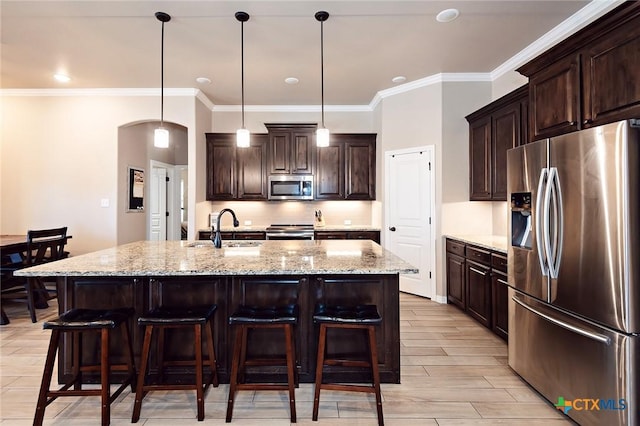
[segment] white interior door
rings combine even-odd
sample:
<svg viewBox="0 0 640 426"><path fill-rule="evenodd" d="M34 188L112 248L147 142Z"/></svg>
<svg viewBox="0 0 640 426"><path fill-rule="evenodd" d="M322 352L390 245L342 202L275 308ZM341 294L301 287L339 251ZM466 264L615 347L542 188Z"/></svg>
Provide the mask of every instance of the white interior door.
<svg viewBox="0 0 640 426"><path fill-rule="evenodd" d="M167 183L166 185L167 172L166 168L152 166L151 170L149 206L150 211L149 222L149 234L148 239L155 241L167 240Z"/></svg>
<svg viewBox="0 0 640 426"><path fill-rule="evenodd" d="M386 183L386 219L385 242L386 248L419 269L419 274L400 275L400 290L406 292L429 298L435 297L435 267L434 210L435 199L433 173L433 146L429 146L385 153Z"/></svg>

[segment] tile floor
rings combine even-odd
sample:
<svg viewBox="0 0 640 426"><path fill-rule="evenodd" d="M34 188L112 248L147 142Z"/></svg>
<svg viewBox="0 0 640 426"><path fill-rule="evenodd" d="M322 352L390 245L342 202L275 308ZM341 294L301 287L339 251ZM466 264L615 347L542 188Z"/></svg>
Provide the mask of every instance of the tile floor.
<svg viewBox="0 0 640 426"><path fill-rule="evenodd" d="M401 360L402 384L382 384L385 424L389 426L400 425L530 425L551 426L572 423L521 380L507 365L507 347L504 342L453 306L438 304L422 298L401 294ZM57 315L57 306L54 299L48 309L38 311L39 324L31 324L24 304L5 303L5 307L12 324L0 327L0 425L31 425L50 332L42 330L42 321ZM318 422L311 422L313 388L311 384L301 384L296 393L298 425L377 425L373 395L323 391ZM193 391L151 392L143 402L140 425L197 425ZM240 393L234 412L233 423L240 425L290 425L288 403L284 392L245 392ZM99 398L60 398L46 408L45 425L82 425L99 424L100 414ZM206 398L205 423L224 424L228 385L211 389ZM112 406L112 425L129 425L134 398L129 391L125 391Z"/></svg>

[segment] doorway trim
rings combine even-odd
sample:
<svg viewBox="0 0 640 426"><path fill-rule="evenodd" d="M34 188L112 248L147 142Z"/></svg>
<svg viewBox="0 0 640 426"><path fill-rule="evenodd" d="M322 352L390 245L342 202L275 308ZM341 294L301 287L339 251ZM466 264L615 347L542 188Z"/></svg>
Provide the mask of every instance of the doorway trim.
<svg viewBox="0 0 640 426"><path fill-rule="evenodd" d="M431 219L430 223L431 231L431 238L428 243L429 247L429 261L431 268L430 292L432 301L440 302L440 298L436 291L437 287L436 242L436 210L435 206L436 202L436 185L435 181L436 173L436 168L435 145L425 145L421 146L389 151L385 151L384 156L384 185L385 191L384 214L384 239L385 243L390 241L390 232L389 228L390 208L391 207L389 202L390 186L389 172L390 168L390 158L395 155L418 153L425 152L429 153L431 159L430 168L431 174L430 185L429 215Z"/></svg>

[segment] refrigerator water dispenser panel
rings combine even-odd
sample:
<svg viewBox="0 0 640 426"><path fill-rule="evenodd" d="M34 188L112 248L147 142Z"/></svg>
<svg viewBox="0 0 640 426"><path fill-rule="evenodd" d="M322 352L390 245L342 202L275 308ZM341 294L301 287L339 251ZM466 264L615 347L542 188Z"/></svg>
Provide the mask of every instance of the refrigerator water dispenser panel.
<svg viewBox="0 0 640 426"><path fill-rule="evenodd" d="M511 245L520 248L531 249L532 245L532 229L531 192L524 192L522 193L511 193L511 200Z"/></svg>

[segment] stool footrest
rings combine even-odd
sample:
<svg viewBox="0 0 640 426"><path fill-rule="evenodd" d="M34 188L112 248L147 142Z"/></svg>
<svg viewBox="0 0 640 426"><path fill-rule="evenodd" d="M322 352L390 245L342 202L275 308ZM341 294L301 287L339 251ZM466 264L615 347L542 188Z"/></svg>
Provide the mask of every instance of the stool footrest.
<svg viewBox="0 0 640 426"><path fill-rule="evenodd" d="M289 390L289 386L285 384L275 384L263 383L265 384L257 383L246 384L244 383L240 383L236 385L236 390L282 390L287 391Z"/></svg>
<svg viewBox="0 0 640 426"><path fill-rule="evenodd" d="M338 384L333 383L329 384L323 384L319 387L324 390L345 391L361 392L366 393L376 393L375 388L371 385L344 384Z"/></svg>

